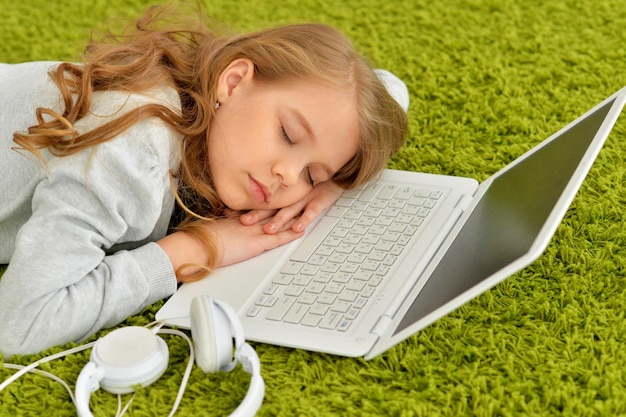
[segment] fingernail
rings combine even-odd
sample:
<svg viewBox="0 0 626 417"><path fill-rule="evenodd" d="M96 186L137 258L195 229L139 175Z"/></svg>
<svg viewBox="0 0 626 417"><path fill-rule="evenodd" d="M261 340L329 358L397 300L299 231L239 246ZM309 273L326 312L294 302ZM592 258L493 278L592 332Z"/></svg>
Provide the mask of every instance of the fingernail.
<svg viewBox="0 0 626 417"><path fill-rule="evenodd" d="M273 223L268 223L265 227L266 231L270 233L274 233L276 229L276 225Z"/></svg>

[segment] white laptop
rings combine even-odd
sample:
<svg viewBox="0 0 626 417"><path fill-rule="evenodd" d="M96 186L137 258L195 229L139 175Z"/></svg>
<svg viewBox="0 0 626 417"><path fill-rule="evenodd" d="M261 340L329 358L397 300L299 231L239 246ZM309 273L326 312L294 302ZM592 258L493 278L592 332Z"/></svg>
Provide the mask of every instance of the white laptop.
<svg viewBox="0 0 626 417"><path fill-rule="evenodd" d="M198 282L182 285L158 312L156 318L189 329L189 306L195 296L205 293L228 302L239 312L247 340L344 356L374 358L528 265L541 255L548 244L623 108L626 97L625 87L479 185L474 179L385 169L380 178L361 189L348 191L297 241L237 264L217 269L208 277Z"/></svg>

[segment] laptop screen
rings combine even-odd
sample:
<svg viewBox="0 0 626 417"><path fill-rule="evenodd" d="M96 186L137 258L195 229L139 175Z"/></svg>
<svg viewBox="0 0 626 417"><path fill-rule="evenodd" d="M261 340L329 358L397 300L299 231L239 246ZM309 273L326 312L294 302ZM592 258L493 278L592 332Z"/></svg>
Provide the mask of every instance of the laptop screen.
<svg viewBox="0 0 626 417"><path fill-rule="evenodd" d="M529 251L601 126L614 100L612 100L575 124L496 177L473 210L417 297L395 330L394 335L411 325L486 279L496 272L518 259Z"/></svg>

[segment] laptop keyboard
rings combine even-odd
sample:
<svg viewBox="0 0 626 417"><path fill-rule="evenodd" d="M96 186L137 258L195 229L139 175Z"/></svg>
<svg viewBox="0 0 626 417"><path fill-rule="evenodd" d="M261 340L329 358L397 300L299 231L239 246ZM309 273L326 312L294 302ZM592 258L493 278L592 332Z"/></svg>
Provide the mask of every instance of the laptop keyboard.
<svg viewBox="0 0 626 417"><path fill-rule="evenodd" d="M387 276L426 219L443 195L442 191L416 187L399 186L377 182L365 188L346 191L290 257L246 314L251 317L315 327L342 332L348 331L384 283Z"/></svg>

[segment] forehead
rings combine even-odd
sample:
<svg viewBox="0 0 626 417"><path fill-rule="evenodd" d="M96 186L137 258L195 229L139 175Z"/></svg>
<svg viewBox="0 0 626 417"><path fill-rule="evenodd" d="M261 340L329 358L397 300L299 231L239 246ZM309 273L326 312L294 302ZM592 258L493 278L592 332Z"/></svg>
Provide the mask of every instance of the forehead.
<svg viewBox="0 0 626 417"><path fill-rule="evenodd" d="M333 171L337 171L357 153L359 132L357 101L352 88L335 86L318 82L301 80L296 80L277 85L285 102L278 106L286 122L295 123L310 136L314 143L326 149L330 155L337 155L332 160L334 166Z"/></svg>

